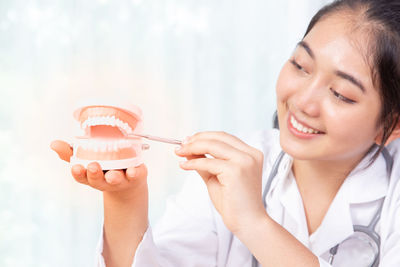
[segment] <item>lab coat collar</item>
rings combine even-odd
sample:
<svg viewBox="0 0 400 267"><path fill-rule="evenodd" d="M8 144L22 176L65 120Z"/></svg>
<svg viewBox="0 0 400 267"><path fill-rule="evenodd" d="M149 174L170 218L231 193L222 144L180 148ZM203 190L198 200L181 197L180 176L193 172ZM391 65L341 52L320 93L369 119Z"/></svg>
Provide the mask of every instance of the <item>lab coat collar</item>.
<svg viewBox="0 0 400 267"><path fill-rule="evenodd" d="M385 196L388 188L389 180L386 168L386 162L382 154L378 156L374 163L368 166L369 160L373 153L371 151L348 176L336 195L329 208L319 228L309 237L301 197L300 200L296 196L300 196L296 182L288 183L289 175L293 160L288 154L283 157L281 165L278 170L277 178L275 185L271 187L283 187L280 191L280 202L291 217L295 220L302 231L297 231L296 237L305 245L309 247L317 255L321 255L353 234L353 223L350 210L350 204L355 203L363 203L373 201L381 198ZM286 185L291 185L284 189Z"/></svg>
<svg viewBox="0 0 400 267"><path fill-rule="evenodd" d="M354 233L353 227L354 223L351 214L351 204L365 203L374 201L382 198L386 196L389 184L389 173L388 173L385 159L381 153L373 163L369 165L370 160L375 151L373 151L367 155L349 175L344 182L336 195L329 208L320 226L310 237L310 249L317 255L321 255L350 236Z"/></svg>
<svg viewBox="0 0 400 267"><path fill-rule="evenodd" d="M345 191L340 189L336 195L329 208L321 224L318 228L310 237L310 248L313 252L315 254L320 256L331 248L335 246L350 236L354 233L353 227L353 223L351 215L349 201L348 196Z"/></svg>
<svg viewBox="0 0 400 267"><path fill-rule="evenodd" d="M277 187L281 187L280 194L280 201L293 223L288 222L289 218L286 218L286 227L291 228L287 230L295 235L298 240L308 247L317 255L321 255L328 250L348 237L353 234L353 225L349 205L349 201L345 191L341 188L329 208L319 228L310 237L308 230L304 208L299 190L293 176L289 174L291 170L293 159L286 154L282 160L282 168L279 168L277 176L282 178Z"/></svg>
<svg viewBox="0 0 400 267"><path fill-rule="evenodd" d="M375 151L373 151L367 155L349 175L346 179L342 186L343 189L348 197L350 203L364 203L373 201L381 198L386 196L389 184L390 173L388 173L387 168L387 164L382 152L372 164L368 166L370 159L373 155Z"/></svg>
<svg viewBox="0 0 400 267"><path fill-rule="evenodd" d="M389 175L387 171L386 161L381 153L375 161L369 166L369 162L375 151L375 149L365 157L349 175L344 182L338 192L331 204L319 228L310 236L311 250L317 255L321 255L350 236L354 233L353 227L354 223L351 216L351 204L364 203L371 202L386 196L389 183Z"/></svg>
<svg viewBox="0 0 400 267"><path fill-rule="evenodd" d="M350 204L371 202L386 196L389 184L390 173L388 173L386 161L381 152L372 165L369 165L370 160L376 150L374 150L367 155L363 159L349 175L345 180L339 191L345 191L344 195ZM277 180L287 179L292 166L293 158L286 153L278 169Z"/></svg>

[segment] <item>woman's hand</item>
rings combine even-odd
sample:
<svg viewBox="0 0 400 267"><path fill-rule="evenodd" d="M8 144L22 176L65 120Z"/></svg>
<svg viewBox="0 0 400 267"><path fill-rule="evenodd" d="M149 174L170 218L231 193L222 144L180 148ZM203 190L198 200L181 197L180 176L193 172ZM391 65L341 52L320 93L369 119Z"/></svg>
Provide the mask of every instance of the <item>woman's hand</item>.
<svg viewBox="0 0 400 267"><path fill-rule="evenodd" d="M74 165L70 171L77 182L88 185L103 192L104 208L104 223L103 250L102 255L107 266L111 267L118 266L131 266L133 261L136 250L144 235L148 226L148 199L147 176L147 167L143 164L137 167L130 167L126 171L120 170L112 170L108 171L104 174L100 166L97 162L89 163L87 170L82 165ZM56 152L62 160L69 162L73 151L69 144L65 142L56 140L51 143L51 148Z"/></svg>
<svg viewBox="0 0 400 267"><path fill-rule="evenodd" d="M211 199L216 209L221 215L226 226L234 233L245 227L251 226L254 220L261 219L267 215L262 202L262 181L263 153L233 136L223 132L202 132L196 134L189 138L184 143L180 149L176 150L177 155L189 159L179 165L185 170L196 170L203 179L206 184ZM203 156L209 154L212 158Z"/></svg>
<svg viewBox="0 0 400 267"><path fill-rule="evenodd" d="M72 167L71 170L72 175L77 182L87 185L104 192L115 193L122 197L127 197L131 196L133 191L138 188L147 187L147 167L143 164L137 167L129 167L126 171L120 170L112 170L108 171L104 174L100 166L97 162L93 162L88 165L87 170L81 165L77 164ZM56 140L51 143L51 147L59 156L63 160L69 162L73 152L72 147L64 141Z"/></svg>

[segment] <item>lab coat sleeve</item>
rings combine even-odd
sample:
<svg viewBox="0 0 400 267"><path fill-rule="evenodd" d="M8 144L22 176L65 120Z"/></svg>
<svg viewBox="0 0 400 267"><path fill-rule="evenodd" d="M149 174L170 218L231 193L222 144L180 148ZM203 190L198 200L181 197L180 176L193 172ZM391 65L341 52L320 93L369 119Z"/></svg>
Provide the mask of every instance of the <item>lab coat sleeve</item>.
<svg viewBox="0 0 400 267"><path fill-rule="evenodd" d="M193 172L187 179L180 193L175 196L169 197L166 204L166 211L155 227L153 232L151 227L148 228L143 238L136 251L132 267L151 267L155 266L166 267L178 267L182 266L189 267L205 267L216 266L218 245L218 241L214 219L214 211L205 185L201 178L197 173ZM105 267L104 259L101 254L103 247L103 234L98 244L95 267Z"/></svg>
<svg viewBox="0 0 400 267"><path fill-rule="evenodd" d="M396 230L391 233L385 243L386 243L384 248L385 248L382 252L381 261L379 266L382 267L400 266L400 220L398 215L395 220L395 224ZM397 209L398 214L400 214L400 208Z"/></svg>
<svg viewBox="0 0 400 267"><path fill-rule="evenodd" d="M385 214L382 210L382 215L381 221L383 232L381 243L380 267L400 266L400 194L400 139L398 138L390 143L388 147L387 147L394 160L393 168L391 173L389 190L385 200L386 205Z"/></svg>
<svg viewBox="0 0 400 267"><path fill-rule="evenodd" d="M159 258L157 254L157 249L155 246L152 235L152 230L150 225L146 231L141 242L140 242L135 254L135 260L132 266L160 266L157 259ZM96 250L95 267L105 267L106 265L104 259L102 255L103 247L103 227L101 233L101 234Z"/></svg>

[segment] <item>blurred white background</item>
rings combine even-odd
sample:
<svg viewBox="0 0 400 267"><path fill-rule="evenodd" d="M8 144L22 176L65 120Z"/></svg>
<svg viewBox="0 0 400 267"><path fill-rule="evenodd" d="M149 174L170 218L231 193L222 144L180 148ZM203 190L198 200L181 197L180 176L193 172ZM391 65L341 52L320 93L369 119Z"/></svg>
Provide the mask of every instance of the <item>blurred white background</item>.
<svg viewBox="0 0 400 267"><path fill-rule="evenodd" d="M82 99L104 97L116 100L127 100L143 108L145 133L180 139L199 130L222 130L235 134L271 127L273 112L275 108L275 83L280 69L302 36L311 17L328 0L284 0L276 1L254 0L150 0L100 1L56 0L1 0L0 5L0 151L0 267L36 266L91 266L102 221L102 193L74 182L67 163L61 161L48 146L53 139L71 140L78 126L71 116L76 104ZM166 197L179 191L186 174L178 168L179 159L173 154L174 145L150 143L151 147L144 158L149 170L150 206L150 222L155 225L163 210Z"/></svg>

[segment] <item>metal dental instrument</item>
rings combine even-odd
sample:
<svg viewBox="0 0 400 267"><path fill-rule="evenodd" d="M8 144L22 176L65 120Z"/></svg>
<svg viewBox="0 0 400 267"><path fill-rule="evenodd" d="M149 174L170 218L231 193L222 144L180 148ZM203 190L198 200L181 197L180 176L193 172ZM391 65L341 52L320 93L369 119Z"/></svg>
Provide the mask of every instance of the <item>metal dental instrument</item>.
<svg viewBox="0 0 400 267"><path fill-rule="evenodd" d="M181 145L182 143L182 141L175 139L166 138L155 136L143 134L128 134L127 136L131 138L135 138L140 137L145 138L149 140L155 141L172 144L176 144ZM82 139L88 139L91 137L85 136L78 136L75 138Z"/></svg>
<svg viewBox="0 0 400 267"><path fill-rule="evenodd" d="M176 139L164 138L150 135L140 134L128 134L129 137L140 137L145 138L149 140L155 141L172 144L176 144L181 145L182 143L182 141Z"/></svg>

